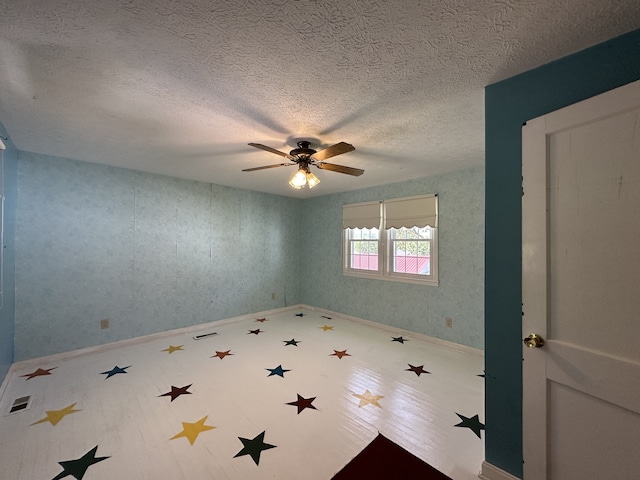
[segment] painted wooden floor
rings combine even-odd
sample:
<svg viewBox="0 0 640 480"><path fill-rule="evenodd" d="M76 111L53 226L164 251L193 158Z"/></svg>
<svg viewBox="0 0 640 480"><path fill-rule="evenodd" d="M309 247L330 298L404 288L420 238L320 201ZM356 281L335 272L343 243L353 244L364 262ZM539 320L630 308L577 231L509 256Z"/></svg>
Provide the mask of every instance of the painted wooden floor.
<svg viewBox="0 0 640 480"><path fill-rule="evenodd" d="M456 351L412 335L371 326L325 312L298 308L261 317L250 316L195 332L183 332L122 345L85 355L39 359L13 365L0 401L0 478L9 480L70 479L100 480L127 479L240 479L330 479L380 433L456 480L476 479L484 456L484 399L483 356L472 352ZM32 395L30 408L7 415L15 399ZM212 331L218 334L196 341L192 336Z"/></svg>

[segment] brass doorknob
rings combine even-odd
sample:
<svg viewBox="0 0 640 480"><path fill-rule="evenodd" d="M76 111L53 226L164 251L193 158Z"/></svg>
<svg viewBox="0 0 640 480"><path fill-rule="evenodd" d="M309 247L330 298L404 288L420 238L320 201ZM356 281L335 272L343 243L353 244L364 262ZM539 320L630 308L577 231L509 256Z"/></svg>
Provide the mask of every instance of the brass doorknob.
<svg viewBox="0 0 640 480"><path fill-rule="evenodd" d="M543 346L545 342L544 343L544 339L540 336L534 333L532 333L527 337L523 339L523 342L527 347L532 348L539 348Z"/></svg>

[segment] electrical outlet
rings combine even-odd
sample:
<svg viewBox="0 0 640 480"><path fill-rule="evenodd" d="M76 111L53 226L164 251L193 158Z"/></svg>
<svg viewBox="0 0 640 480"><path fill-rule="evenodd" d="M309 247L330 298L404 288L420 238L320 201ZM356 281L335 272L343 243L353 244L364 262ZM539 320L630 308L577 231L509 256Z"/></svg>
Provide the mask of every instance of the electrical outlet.
<svg viewBox="0 0 640 480"><path fill-rule="evenodd" d="M447 327L452 328L452 318L450 317L446 317L445 319L446 325Z"/></svg>
<svg viewBox="0 0 640 480"><path fill-rule="evenodd" d="M275 301L275 293L272 293L271 297L273 301L274 299Z"/></svg>
<svg viewBox="0 0 640 480"><path fill-rule="evenodd" d="M100 328L103 329L108 329L109 327L109 319L102 319L100 322Z"/></svg>

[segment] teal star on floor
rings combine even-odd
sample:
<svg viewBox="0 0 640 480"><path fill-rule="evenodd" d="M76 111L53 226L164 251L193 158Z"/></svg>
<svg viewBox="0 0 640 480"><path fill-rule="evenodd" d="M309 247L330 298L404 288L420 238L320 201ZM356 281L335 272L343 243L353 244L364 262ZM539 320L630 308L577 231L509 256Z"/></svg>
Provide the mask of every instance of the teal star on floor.
<svg viewBox="0 0 640 480"><path fill-rule="evenodd" d="M282 341L285 343L285 346L291 345L296 346L298 346L296 345L302 341L295 341L295 339L291 339L291 340L286 341Z"/></svg>
<svg viewBox="0 0 640 480"><path fill-rule="evenodd" d="M95 457L98 446L96 446L80 458L76 460L58 462L63 469L63 471L51 480L59 480L71 475L78 480L82 480L88 468L92 465L102 461L111 457Z"/></svg>
<svg viewBox="0 0 640 480"><path fill-rule="evenodd" d="M277 446L264 443L265 431L262 432L262 433L252 439L247 439L242 437L238 437L241 442L242 442L243 446L242 450L235 455L234 454L234 458L245 455L250 455L256 465L259 465L260 456L262 451L276 447Z"/></svg>
<svg viewBox="0 0 640 480"><path fill-rule="evenodd" d="M129 372L126 372L126 369L131 367L129 366L121 368L116 365L113 369L109 371L102 372L99 374L105 374L108 376L104 379L107 379L117 374L125 374Z"/></svg>
<svg viewBox="0 0 640 480"><path fill-rule="evenodd" d="M404 342L409 341L408 339L404 339L401 335L400 337L392 337L392 342L398 342L404 344Z"/></svg>
<svg viewBox="0 0 640 480"><path fill-rule="evenodd" d="M279 365L279 366L273 369L266 368L268 369L265 369L271 372L268 376L278 375L284 378L284 373L292 370L283 369L282 365Z"/></svg>
<svg viewBox="0 0 640 480"><path fill-rule="evenodd" d="M463 421L458 424L454 425L457 427L468 428L472 430L480 439L481 437L481 430L485 430L485 425L480 422L478 414L477 414L472 417L468 418L464 416L459 414L456 411L456 415Z"/></svg>

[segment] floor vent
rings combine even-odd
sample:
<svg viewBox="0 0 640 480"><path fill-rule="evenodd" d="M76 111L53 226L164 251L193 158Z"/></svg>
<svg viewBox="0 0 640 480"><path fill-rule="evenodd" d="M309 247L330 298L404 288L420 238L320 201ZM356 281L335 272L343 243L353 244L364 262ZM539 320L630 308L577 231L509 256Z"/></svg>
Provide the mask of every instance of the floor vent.
<svg viewBox="0 0 640 480"><path fill-rule="evenodd" d="M210 332L212 333L207 333L194 336L193 339L195 340L199 340L205 338L206 338L217 335L217 332Z"/></svg>
<svg viewBox="0 0 640 480"><path fill-rule="evenodd" d="M31 396L25 396L14 400L9 410L5 416L20 412L29 409L31 405L31 400L32 400Z"/></svg>

